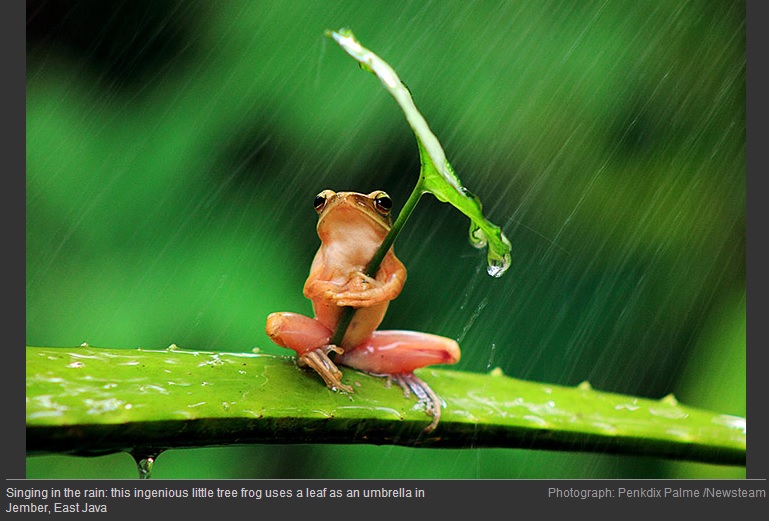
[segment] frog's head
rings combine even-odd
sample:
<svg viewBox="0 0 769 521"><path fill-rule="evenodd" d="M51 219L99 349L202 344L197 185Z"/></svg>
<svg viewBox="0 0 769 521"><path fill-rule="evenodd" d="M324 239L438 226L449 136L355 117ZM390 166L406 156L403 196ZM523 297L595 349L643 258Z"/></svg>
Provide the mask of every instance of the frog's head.
<svg viewBox="0 0 769 521"><path fill-rule="evenodd" d="M345 237L360 237L372 234L381 241L391 229L391 217L392 201L386 192L380 190L365 194L353 192L335 192L331 190L324 190L317 195L314 200L314 207L319 216L317 227L318 234L323 242L342 233Z"/></svg>

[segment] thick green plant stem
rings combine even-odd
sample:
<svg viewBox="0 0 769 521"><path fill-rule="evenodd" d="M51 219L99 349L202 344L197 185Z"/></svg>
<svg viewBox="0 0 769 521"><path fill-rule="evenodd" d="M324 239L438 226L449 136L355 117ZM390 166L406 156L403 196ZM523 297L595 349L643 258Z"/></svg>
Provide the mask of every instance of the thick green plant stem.
<svg viewBox="0 0 769 521"><path fill-rule="evenodd" d="M26 353L26 422L28 454L61 453L91 455L125 451L135 455L150 454L173 448L259 443L364 443L453 448L490 447L586 451L683 459L729 465L745 465L746 450L745 419L691 408L679 404L671 397L653 400L596 391L586 384L567 387L515 380L495 371L483 374L427 368L418 372L446 403L439 426L428 435L422 431L431 420L413 397L405 398L398 386L387 386L384 380L346 368L344 380L356 389L354 395L328 391L311 372L297 368L294 358L246 353L197 352L178 349L156 350L28 347Z"/></svg>

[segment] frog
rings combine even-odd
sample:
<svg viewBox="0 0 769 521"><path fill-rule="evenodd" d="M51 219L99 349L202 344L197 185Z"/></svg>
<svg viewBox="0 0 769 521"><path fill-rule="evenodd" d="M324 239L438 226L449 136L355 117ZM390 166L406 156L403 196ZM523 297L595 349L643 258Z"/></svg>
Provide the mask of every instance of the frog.
<svg viewBox="0 0 769 521"><path fill-rule="evenodd" d="M291 312L275 312L267 316L266 333L276 345L296 351L300 366L308 366L317 372L330 390L352 393L354 388L342 382L342 373L337 364L349 367L396 382L407 397L414 393L432 419L424 431L431 432L438 425L441 414L441 400L428 384L414 374L415 370L432 365L457 363L460 359L460 348L455 340L434 334L401 330L378 330L390 304L402 291L407 275L406 267L396 256L391 245L374 277L367 275L365 269L391 228L393 201L385 191L377 190L367 194L345 191L335 192L327 188L314 197L314 208L318 215L316 230L321 244L313 260L303 290L304 296L312 302L314 318ZM341 341L335 346L331 341L344 308L349 306L355 309L355 313Z"/></svg>

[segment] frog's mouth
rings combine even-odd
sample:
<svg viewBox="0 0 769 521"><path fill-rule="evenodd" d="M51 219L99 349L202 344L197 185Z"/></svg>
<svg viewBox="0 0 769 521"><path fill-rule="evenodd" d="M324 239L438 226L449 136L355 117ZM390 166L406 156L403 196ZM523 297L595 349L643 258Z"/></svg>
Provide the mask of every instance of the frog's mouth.
<svg viewBox="0 0 769 521"><path fill-rule="evenodd" d="M369 198L362 194L339 192L335 201L330 202L328 206L320 217L317 226L319 232L322 228L341 231L348 229L361 227L362 222L368 222L379 232L388 233L391 227L390 217L381 214L373 207ZM360 218L365 216L365 221Z"/></svg>

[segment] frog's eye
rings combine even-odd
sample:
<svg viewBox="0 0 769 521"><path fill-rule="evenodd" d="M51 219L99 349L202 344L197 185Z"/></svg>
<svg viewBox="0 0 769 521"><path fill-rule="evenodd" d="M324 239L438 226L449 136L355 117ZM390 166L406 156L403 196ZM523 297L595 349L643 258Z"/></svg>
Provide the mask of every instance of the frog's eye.
<svg viewBox="0 0 769 521"><path fill-rule="evenodd" d="M325 206L330 195L334 193L330 190L324 190L315 196L314 203L314 207L316 212L320 213Z"/></svg>
<svg viewBox="0 0 769 521"><path fill-rule="evenodd" d="M324 195L322 194L317 194L314 200L314 207L316 211L320 211L323 207L325 205L326 199Z"/></svg>
<svg viewBox="0 0 769 521"><path fill-rule="evenodd" d="M387 193L383 192L380 192L375 195L374 200L375 206L377 210L381 213L385 215L389 214L392 208L393 204L391 199Z"/></svg>

